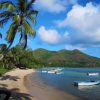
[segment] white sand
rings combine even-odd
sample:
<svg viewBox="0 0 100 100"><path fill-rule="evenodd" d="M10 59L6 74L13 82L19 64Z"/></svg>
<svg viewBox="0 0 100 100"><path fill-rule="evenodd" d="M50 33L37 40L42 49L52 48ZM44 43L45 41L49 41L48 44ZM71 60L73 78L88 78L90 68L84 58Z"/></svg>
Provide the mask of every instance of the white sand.
<svg viewBox="0 0 100 100"><path fill-rule="evenodd" d="M29 100L38 100L34 97L30 97L32 96L28 95L29 94L27 90L24 85L24 78L25 76L34 72L36 71L32 69L23 70L19 69L15 69L11 71L6 73L2 78L1 76L0 83L0 88L3 87L9 89L11 89L15 92L13 93L12 94L12 98L14 98L13 100L27 100L27 98L27 97L31 99L28 99ZM25 95L26 93L27 95ZM9 99L11 100L13 99ZM14 97L15 95L15 98ZM23 97L20 97L21 96Z"/></svg>

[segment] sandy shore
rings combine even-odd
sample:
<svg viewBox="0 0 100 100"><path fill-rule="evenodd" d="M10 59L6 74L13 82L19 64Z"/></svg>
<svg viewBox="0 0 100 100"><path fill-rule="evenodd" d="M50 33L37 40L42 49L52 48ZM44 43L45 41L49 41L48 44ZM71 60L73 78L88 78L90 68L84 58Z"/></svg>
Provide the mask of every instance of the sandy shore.
<svg viewBox="0 0 100 100"><path fill-rule="evenodd" d="M32 82L30 78L31 78L33 74L30 74L35 72L35 70L31 69L23 70L19 69L15 69L11 71L6 73L6 74L1 77L0 78L0 89L3 88L3 89L7 89L11 90L12 96L11 94L10 100L81 100L81 99L75 96L71 95L70 94L61 92L54 89L53 91L52 87L47 87L46 89L45 85L43 89L43 87L39 87L38 84L33 83L35 82ZM41 84L41 80L39 79L38 83L40 82Z"/></svg>
<svg viewBox="0 0 100 100"><path fill-rule="evenodd" d="M42 79L38 77L38 79L36 74L36 77L33 72L33 74L27 75L25 78L26 87L27 87L31 95L36 96L38 100L85 100L83 99L78 97L70 94L66 92L61 91L50 86L44 85L44 83L41 83L44 81L40 80ZM34 75L34 78L32 78L33 76Z"/></svg>
<svg viewBox="0 0 100 100"><path fill-rule="evenodd" d="M0 88L3 89L8 89L12 91L12 94L10 100L37 100L37 99L29 94L24 84L24 77L29 74L33 73L35 70L31 69L23 70L19 69L15 69L11 71L6 73L6 74L1 77L0 78Z"/></svg>

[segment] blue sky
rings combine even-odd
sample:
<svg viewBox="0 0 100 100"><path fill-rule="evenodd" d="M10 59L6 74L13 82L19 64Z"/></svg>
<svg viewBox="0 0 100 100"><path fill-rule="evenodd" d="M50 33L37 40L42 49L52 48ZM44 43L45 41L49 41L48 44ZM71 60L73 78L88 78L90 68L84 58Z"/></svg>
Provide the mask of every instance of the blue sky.
<svg viewBox="0 0 100 100"><path fill-rule="evenodd" d="M95 56L100 58L100 1L98 0L36 0L35 7L37 10L38 8L39 13L37 17L37 23L34 27L34 24L33 26L36 30L37 34L35 39L29 37L28 42L28 46L34 50L35 49L40 48L44 48L50 50L57 50L64 49L71 50L78 49L90 55ZM3 28L5 29L0 29L0 32L2 32L4 37L5 37L6 33L6 31L9 27L9 23ZM19 35L17 35L13 45L15 45L18 43ZM0 40L0 43L2 43L6 42L4 39Z"/></svg>

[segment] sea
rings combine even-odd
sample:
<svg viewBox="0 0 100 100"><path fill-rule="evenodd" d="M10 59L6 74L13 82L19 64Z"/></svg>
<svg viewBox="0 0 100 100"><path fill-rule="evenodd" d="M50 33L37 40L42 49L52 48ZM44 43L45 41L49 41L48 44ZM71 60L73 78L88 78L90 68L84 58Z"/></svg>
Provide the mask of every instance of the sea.
<svg viewBox="0 0 100 100"><path fill-rule="evenodd" d="M94 76L88 76L87 73L92 73L90 72L96 73L96 72L100 73L100 68L61 68L61 73L57 74L53 74L44 72L41 71L46 71L51 70L56 68L41 68L43 69L38 69L31 78L32 82L36 84L36 86L44 88L48 87L52 87L54 89L59 91L63 91L64 93L68 93L75 96L82 98L84 100L100 100L100 84L91 86L79 86L79 87L74 85L74 81L87 81L91 80L100 81L100 75ZM54 93L56 94L55 91Z"/></svg>

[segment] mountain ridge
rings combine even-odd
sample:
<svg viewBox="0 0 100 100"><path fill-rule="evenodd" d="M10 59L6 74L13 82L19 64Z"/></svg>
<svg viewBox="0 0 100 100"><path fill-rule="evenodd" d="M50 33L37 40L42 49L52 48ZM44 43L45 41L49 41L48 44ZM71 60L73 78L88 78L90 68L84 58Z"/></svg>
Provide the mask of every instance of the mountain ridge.
<svg viewBox="0 0 100 100"><path fill-rule="evenodd" d="M76 49L77 50L73 50L69 51L71 50L66 50L64 49L56 51L52 51L40 48L33 51L33 53L34 57L40 60L39 62L44 66L48 66L52 67L56 66L67 67L99 67L100 65L100 58L94 57L84 53Z"/></svg>

